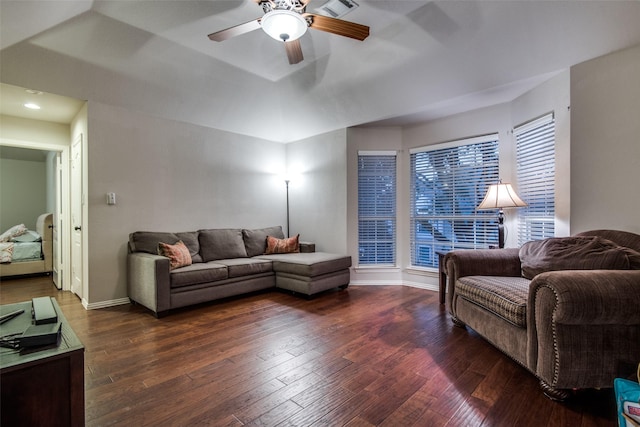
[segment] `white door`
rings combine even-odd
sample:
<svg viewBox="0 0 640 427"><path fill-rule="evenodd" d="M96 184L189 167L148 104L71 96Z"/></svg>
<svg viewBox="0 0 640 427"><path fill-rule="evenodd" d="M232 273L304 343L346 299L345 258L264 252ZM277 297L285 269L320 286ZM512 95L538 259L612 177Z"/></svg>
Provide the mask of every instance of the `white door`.
<svg viewBox="0 0 640 427"><path fill-rule="evenodd" d="M83 246L82 227L83 223L82 218L84 199L83 176L83 154L82 133L73 141L71 152L71 226L72 228L71 233L72 237L71 242L71 290L82 299L83 279Z"/></svg>
<svg viewBox="0 0 640 427"><path fill-rule="evenodd" d="M62 261L61 256L62 250L60 235L62 231L62 181L63 183L62 175L63 171L62 166L62 153L58 152L56 156L55 185L55 207L53 215L53 261L52 259L53 269L52 277L54 283L58 289L62 289L62 280L61 265Z"/></svg>

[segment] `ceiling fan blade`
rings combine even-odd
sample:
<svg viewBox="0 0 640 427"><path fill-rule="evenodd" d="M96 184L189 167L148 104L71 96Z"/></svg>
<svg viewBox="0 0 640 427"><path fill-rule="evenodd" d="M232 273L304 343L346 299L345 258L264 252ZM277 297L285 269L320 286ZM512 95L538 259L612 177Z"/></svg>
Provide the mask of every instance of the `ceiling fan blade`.
<svg viewBox="0 0 640 427"><path fill-rule="evenodd" d="M209 39L220 42L239 35L261 28L259 19L254 20L228 28L217 32L212 33L208 35Z"/></svg>
<svg viewBox="0 0 640 427"><path fill-rule="evenodd" d="M310 23L309 27L314 29L323 31L359 40L361 41L365 39L369 36L369 27L364 25L359 24L330 17L308 13L304 13L303 15Z"/></svg>
<svg viewBox="0 0 640 427"><path fill-rule="evenodd" d="M299 39L288 42L284 42L285 47L288 58L290 64L297 64L303 60L303 55Z"/></svg>

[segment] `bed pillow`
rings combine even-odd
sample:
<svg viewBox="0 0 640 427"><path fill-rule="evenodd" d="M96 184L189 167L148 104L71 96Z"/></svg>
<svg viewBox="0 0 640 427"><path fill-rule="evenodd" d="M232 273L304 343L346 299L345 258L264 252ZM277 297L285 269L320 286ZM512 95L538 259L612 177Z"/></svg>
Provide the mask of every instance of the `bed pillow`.
<svg viewBox="0 0 640 427"><path fill-rule="evenodd" d="M570 237L550 238L542 240L527 242L520 248L519 255L521 263L523 277L531 279L541 272L561 270L581 270L604 269L625 270L637 268L639 254L631 249L619 245L609 240L596 236L574 236Z"/></svg>
<svg viewBox="0 0 640 427"><path fill-rule="evenodd" d="M187 266L192 264L192 259L189 250L186 246L182 241L179 241L174 244L168 244L162 242L158 243L158 254L169 258L170 262L170 270L172 270L181 267Z"/></svg>
<svg viewBox="0 0 640 427"><path fill-rule="evenodd" d="M27 230L24 234L11 238L11 242L37 242L42 240L41 236L36 232L32 230Z"/></svg>
<svg viewBox="0 0 640 427"><path fill-rule="evenodd" d="M23 234L27 231L27 229L24 224L20 224L12 227L0 235L0 242L8 242L13 238L14 238Z"/></svg>
<svg viewBox="0 0 640 427"><path fill-rule="evenodd" d="M8 263L12 262L13 256L14 243L6 242L0 242L0 263Z"/></svg>
<svg viewBox="0 0 640 427"><path fill-rule="evenodd" d="M271 236L267 236L267 246L265 254L276 254L291 253L295 253L299 252L299 234L289 238L281 239Z"/></svg>

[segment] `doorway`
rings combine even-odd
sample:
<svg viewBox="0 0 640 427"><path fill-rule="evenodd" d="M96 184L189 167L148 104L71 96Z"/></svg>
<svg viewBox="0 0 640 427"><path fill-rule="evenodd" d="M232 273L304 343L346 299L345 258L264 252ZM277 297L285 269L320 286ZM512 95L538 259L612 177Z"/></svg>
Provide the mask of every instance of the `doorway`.
<svg viewBox="0 0 640 427"><path fill-rule="evenodd" d="M31 216L47 212L53 212L53 264L52 279L57 289L70 290L70 280L68 276L69 244L69 237L66 231L68 222L69 208L69 168L68 164L69 148L53 144L35 143L23 141L10 141L3 138L0 143L4 153L3 157L11 157L15 160L38 161L42 162L43 176L35 179L37 184L44 176L46 190L40 202L43 208L36 207ZM29 192L28 186L18 179L15 185L23 186L16 191ZM17 222L26 222L25 219Z"/></svg>

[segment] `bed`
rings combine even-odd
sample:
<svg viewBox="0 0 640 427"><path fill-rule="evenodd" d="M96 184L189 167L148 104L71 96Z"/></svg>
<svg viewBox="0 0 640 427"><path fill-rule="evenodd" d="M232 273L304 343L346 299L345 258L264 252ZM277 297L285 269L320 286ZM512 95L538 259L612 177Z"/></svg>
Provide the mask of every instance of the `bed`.
<svg viewBox="0 0 640 427"><path fill-rule="evenodd" d="M0 263L0 277L17 276L35 274L51 273L53 264L52 260L53 256L53 214L46 213L39 216L36 223L36 230L29 233L24 233L23 236L32 235L34 237L36 232L42 240L34 242L30 241L20 242L13 242L11 262L4 262ZM22 240L33 240L35 239L26 238Z"/></svg>

